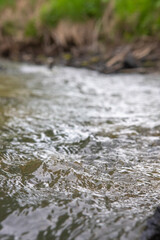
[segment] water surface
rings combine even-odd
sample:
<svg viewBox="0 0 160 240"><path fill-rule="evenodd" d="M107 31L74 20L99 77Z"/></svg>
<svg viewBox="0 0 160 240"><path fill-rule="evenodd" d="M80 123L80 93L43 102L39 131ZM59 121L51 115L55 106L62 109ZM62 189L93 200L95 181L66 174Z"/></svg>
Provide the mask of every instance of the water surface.
<svg viewBox="0 0 160 240"><path fill-rule="evenodd" d="M160 201L160 167L160 75L105 75L90 71L61 67L54 67L51 71L44 67L4 63L8 69L0 72L0 240L53 240L102 240L139 240L144 226L144 221L153 211Z"/></svg>

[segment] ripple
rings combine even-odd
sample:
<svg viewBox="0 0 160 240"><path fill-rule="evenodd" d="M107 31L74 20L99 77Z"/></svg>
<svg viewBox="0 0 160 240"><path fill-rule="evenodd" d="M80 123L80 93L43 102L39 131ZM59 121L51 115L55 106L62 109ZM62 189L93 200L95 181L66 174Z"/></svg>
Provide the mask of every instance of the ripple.
<svg viewBox="0 0 160 240"><path fill-rule="evenodd" d="M113 239L118 240L139 239L144 226L144 220L153 210L159 202L159 186L160 174L159 170L160 148L159 140L160 130L159 110L160 104L160 87L159 76L149 75L112 75L108 76L90 71L71 68L56 67L51 70L41 67L6 63L9 67L9 71L0 76L0 132L1 136L0 143L0 239L31 239L35 240L48 239Z"/></svg>

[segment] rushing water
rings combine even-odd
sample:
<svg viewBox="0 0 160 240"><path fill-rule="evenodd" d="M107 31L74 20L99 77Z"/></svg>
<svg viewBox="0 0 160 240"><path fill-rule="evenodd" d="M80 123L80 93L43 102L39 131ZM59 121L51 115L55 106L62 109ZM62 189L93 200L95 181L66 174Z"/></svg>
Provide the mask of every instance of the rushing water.
<svg viewBox="0 0 160 240"><path fill-rule="evenodd" d="M0 71L0 239L5 240L119 240L139 240L143 229L145 220L153 211L160 201L160 170L159 166L160 160L160 75L112 75L108 76L91 71L60 67L54 67L51 71L44 67L24 65L15 65L7 63L7 70Z"/></svg>

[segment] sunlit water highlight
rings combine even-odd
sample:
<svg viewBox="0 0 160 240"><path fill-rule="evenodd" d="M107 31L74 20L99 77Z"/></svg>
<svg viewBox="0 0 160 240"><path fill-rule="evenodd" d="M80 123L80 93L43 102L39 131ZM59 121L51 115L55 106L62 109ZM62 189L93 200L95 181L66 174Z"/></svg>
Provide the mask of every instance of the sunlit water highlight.
<svg viewBox="0 0 160 240"><path fill-rule="evenodd" d="M113 75L107 76L91 71L60 67L54 67L51 71L44 67L24 65L14 65L6 62L8 70L0 72L0 240L50 240L54 239L59 240L107 240L139 240L143 228L145 219L151 214L160 201L160 117L160 75Z"/></svg>

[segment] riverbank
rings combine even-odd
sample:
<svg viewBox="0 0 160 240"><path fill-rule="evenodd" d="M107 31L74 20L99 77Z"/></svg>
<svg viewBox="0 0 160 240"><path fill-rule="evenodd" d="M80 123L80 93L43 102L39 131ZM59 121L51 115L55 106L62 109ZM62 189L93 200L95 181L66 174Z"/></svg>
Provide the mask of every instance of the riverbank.
<svg viewBox="0 0 160 240"><path fill-rule="evenodd" d="M90 46L86 45L78 47L76 46L71 46L65 49L60 46L54 45L54 44L46 46L45 44L38 41L15 42L10 39L5 39L0 45L0 55L1 57L10 59L14 61L26 62L46 65L50 68L55 65L73 66L79 68L85 68L108 74L115 73L142 73L159 72L160 66L160 41L154 39L146 38L147 39L142 39L129 43L124 42L118 43L113 43L109 42L104 44L95 43Z"/></svg>
<svg viewBox="0 0 160 240"><path fill-rule="evenodd" d="M33 62L37 64L45 64L51 67L54 65L64 65L92 69L104 73L135 72L143 73L160 71L160 48L159 31L160 27L159 22L159 6L157 2L152 3L146 0L140 6L137 14L137 2L124 1L94 0L88 0L87 2L83 0L69 2L65 0L53 1L36 0L33 2L27 2L23 0L17 0L13 3L12 1L2 1L0 4L0 57L7 58L15 61Z"/></svg>

